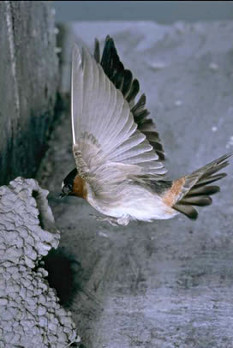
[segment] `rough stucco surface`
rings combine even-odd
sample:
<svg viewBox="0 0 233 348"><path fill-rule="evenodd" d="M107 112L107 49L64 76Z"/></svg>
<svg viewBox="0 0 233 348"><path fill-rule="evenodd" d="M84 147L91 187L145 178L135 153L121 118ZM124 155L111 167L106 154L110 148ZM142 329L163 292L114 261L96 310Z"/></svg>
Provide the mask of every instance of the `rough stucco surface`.
<svg viewBox="0 0 233 348"><path fill-rule="evenodd" d="M66 312L59 304L54 290L50 288L46 280L47 272L39 263L40 259L47 254L51 248L57 248L59 242L60 234L55 228L54 219L46 198L48 191L41 189L36 181L32 179L23 179L19 177L6 186L0 187L0 303L0 348L22 347L29 348L36 347L40 348L49 347L63 348L72 342L79 341L70 312Z"/></svg>
<svg viewBox="0 0 233 348"><path fill-rule="evenodd" d="M55 51L56 43L54 20L54 14L49 2L41 1L0 1L0 106L0 165L1 169L0 176L0 184L6 184L12 179L19 175L28 177L34 175L45 150L45 143L53 120L58 80L58 64L57 55Z"/></svg>
<svg viewBox="0 0 233 348"><path fill-rule="evenodd" d="M232 347L233 337L233 184L232 164L227 170L229 175L220 183L222 191L214 197L212 206L200 210L199 220L192 222L182 215L170 221L156 221L152 223L132 223L126 227L113 227L105 223L97 223L90 214L97 214L85 201L72 197L59 200L58 195L63 178L74 166L71 150L70 117L68 113L53 134L48 153L38 177L40 182L51 191L49 198L61 236L60 244L81 263L80 288L72 304L71 309L81 337L87 348L118 348L141 347L146 348L203 347ZM156 122L167 153L167 166L171 178L186 174L226 152L233 150L233 46L232 42L233 22L188 24L178 23L172 26L159 26L153 23L119 23L75 23L69 26L63 53L64 71L68 71L70 58L69 48L75 35L92 47L94 38L104 39L107 34L113 35L122 59L140 80L142 89L148 97L148 107Z"/></svg>

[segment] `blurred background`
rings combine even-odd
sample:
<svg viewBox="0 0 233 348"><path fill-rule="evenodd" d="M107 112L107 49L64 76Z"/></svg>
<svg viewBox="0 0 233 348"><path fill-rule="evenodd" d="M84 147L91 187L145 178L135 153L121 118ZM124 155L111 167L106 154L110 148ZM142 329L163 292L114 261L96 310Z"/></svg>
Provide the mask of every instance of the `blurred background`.
<svg viewBox="0 0 233 348"><path fill-rule="evenodd" d="M190 22L199 21L224 20L233 18L233 1L54 1L54 6L56 10L56 21L89 21L112 20L150 20L162 24L170 24L176 22L174 21L182 20Z"/></svg>

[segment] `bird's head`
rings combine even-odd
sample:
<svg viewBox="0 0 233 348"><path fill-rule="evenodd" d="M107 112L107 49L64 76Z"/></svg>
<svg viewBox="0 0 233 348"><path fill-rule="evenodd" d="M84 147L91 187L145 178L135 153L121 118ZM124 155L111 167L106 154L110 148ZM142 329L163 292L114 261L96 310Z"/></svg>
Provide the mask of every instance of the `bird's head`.
<svg viewBox="0 0 233 348"><path fill-rule="evenodd" d="M61 192L60 196L61 198L69 195L73 195L74 193L74 182L76 177L78 173L76 168L75 168L67 175L62 183Z"/></svg>
<svg viewBox="0 0 233 348"><path fill-rule="evenodd" d="M67 175L62 184L62 191L60 195L60 197L62 197L70 195L80 197L85 199L87 195L87 192L85 180L79 176L77 169L75 168Z"/></svg>

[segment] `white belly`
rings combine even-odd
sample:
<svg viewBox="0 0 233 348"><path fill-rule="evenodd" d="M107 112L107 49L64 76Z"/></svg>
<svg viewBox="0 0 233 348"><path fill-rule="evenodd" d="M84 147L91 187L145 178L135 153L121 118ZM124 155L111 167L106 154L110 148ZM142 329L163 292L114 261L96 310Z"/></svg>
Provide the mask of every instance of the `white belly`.
<svg viewBox="0 0 233 348"><path fill-rule="evenodd" d="M168 206L162 201L161 197L154 193L152 193L139 186L133 186L131 185L120 189L121 194L116 196L116 200L108 204L104 204L99 200L95 200L92 196L88 195L87 200L95 209L99 211L103 214L109 216L117 218L121 218L128 217L132 220L151 221L155 219L169 219L173 217L179 213Z"/></svg>

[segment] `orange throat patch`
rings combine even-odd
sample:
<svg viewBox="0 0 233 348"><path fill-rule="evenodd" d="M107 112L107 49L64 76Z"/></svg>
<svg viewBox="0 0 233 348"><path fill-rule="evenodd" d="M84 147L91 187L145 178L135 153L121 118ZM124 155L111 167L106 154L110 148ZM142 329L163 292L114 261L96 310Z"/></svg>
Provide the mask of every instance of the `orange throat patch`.
<svg viewBox="0 0 233 348"><path fill-rule="evenodd" d="M72 195L73 195L86 199L87 195L87 191L86 184L85 180L78 175L76 175L75 179L74 177L73 186Z"/></svg>
<svg viewBox="0 0 233 348"><path fill-rule="evenodd" d="M180 193L185 182L185 177L183 177L174 181L171 188L167 191L163 197L163 202L169 206L171 207L175 204Z"/></svg>

